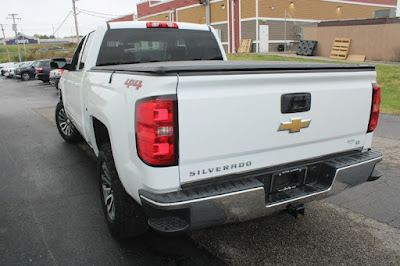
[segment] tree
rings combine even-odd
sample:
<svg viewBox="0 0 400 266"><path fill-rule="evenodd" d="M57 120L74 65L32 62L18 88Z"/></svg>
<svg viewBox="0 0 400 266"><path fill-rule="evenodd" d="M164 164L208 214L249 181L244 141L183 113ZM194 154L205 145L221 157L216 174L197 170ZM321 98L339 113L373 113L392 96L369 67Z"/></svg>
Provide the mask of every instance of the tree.
<svg viewBox="0 0 400 266"><path fill-rule="evenodd" d="M50 35L50 37L46 35L44 35L34 34L34 37L41 39L50 39L51 37Z"/></svg>

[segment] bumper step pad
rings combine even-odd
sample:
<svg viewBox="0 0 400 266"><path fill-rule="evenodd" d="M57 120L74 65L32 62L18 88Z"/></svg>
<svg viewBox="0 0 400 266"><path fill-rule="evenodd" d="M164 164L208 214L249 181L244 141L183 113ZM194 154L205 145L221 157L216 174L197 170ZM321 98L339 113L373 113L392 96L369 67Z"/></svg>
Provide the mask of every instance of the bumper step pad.
<svg viewBox="0 0 400 266"><path fill-rule="evenodd" d="M161 232L169 233L178 232L186 230L189 226L189 223L182 219L178 217L174 216L165 216L167 217L149 218L148 223L152 228Z"/></svg>

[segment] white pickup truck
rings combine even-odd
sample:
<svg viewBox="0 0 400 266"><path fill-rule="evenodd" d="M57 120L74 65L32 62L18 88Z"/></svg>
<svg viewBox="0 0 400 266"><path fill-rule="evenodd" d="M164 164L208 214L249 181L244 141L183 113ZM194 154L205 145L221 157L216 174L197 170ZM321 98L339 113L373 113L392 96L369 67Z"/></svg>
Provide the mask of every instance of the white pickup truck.
<svg viewBox="0 0 400 266"><path fill-rule="evenodd" d="M297 216L302 216L305 202L332 195L359 184L380 177L373 168L382 158L382 154L371 149L372 136L379 117L380 88L376 83L376 72L373 66L364 65L275 62L229 62L213 28L203 25L167 22L120 22L102 25L82 39L70 64L60 80L60 101L56 108L56 121L59 132L66 141L75 142L82 138L89 144L98 158L99 187L106 218L112 235L117 238L134 236L144 232L149 226L161 232L177 232L256 218L284 209Z"/></svg>

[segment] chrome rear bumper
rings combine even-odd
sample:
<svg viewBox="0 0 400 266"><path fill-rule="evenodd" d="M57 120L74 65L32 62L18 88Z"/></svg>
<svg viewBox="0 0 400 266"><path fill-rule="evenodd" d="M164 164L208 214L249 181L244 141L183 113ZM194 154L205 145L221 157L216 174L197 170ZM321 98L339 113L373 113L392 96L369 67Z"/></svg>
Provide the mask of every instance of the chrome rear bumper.
<svg viewBox="0 0 400 266"><path fill-rule="evenodd" d="M314 162L306 162L291 166L285 166L280 169L267 169L247 174L243 177L207 184L200 184L174 192L163 194L156 194L141 190L140 195L144 209L149 218L149 224L156 229L161 231L170 232L202 228L225 223L238 222L265 216L286 208L289 203L296 202L303 203L328 197L339 193L347 189L366 182L373 171L376 164L382 160L382 154L376 151L371 150L366 152L357 152L321 159ZM284 170L300 168L304 169L315 165L319 165L317 178L313 177L316 181L311 182L287 191L272 191L270 183L275 173Z"/></svg>

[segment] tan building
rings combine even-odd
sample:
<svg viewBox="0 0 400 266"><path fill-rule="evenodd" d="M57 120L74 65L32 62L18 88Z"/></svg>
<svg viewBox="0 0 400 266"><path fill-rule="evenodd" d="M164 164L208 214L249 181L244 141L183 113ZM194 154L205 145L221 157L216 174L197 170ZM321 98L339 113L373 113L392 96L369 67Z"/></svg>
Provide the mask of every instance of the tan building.
<svg viewBox="0 0 400 266"><path fill-rule="evenodd" d="M303 36L303 26L329 20L341 20L367 18L372 18L376 10L392 9L396 7L396 0L267 0L175 0L153 1L148 0L137 3L137 21L174 21L204 24L208 23L217 30L226 51L234 53L239 47L240 39L252 39L252 52L259 52L264 53L278 50L279 45L286 43L287 49L295 50L299 41ZM126 16L112 21L127 20Z"/></svg>
<svg viewBox="0 0 400 266"><path fill-rule="evenodd" d="M351 43L349 53L351 55L361 55L366 56L366 60L379 61L385 61L400 62L400 18L376 18L374 19L368 19L346 20L321 22L316 25L308 27L303 27L304 39L317 40L318 43L315 55L326 57L330 56L332 45L335 38L340 37L351 38Z"/></svg>

